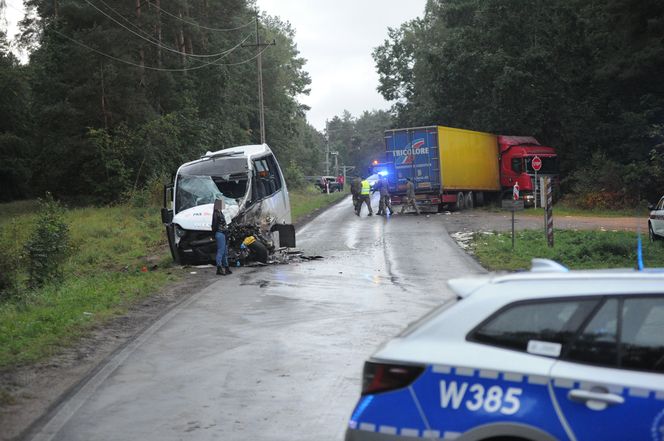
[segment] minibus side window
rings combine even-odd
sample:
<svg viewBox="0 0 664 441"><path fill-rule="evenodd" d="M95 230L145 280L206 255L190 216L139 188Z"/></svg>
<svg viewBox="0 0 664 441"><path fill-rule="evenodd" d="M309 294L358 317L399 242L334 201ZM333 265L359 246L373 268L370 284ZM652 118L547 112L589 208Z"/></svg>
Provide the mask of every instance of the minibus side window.
<svg viewBox="0 0 664 441"><path fill-rule="evenodd" d="M271 155L266 158L269 167L270 177L274 187L274 192L280 190L282 185L281 181L281 177L279 171L276 161L273 155Z"/></svg>

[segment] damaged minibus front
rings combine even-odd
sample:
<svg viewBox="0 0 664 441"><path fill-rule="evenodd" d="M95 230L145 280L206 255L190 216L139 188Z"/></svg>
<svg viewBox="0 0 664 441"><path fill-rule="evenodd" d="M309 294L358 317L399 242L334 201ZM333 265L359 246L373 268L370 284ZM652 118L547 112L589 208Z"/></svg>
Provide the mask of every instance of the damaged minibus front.
<svg viewBox="0 0 664 441"><path fill-rule="evenodd" d="M182 264L213 262L216 251L216 245L211 229L214 200L220 197L224 202L223 213L229 226L255 226L257 232L271 239L273 231L279 231L278 240L280 247L295 247L294 230L291 224L291 212L287 186L278 163L269 147L265 144L236 147L207 153L198 160L184 164L178 169L173 183L164 187L164 206L162 210L162 220L165 226L171 253L175 262Z"/></svg>

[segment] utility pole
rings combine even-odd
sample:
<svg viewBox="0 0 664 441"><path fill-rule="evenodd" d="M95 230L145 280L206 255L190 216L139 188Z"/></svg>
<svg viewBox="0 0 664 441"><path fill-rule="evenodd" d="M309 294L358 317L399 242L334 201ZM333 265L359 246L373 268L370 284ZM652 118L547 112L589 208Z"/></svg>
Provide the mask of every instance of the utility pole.
<svg viewBox="0 0 664 441"><path fill-rule="evenodd" d="M330 152L329 147L329 128L327 124L326 125L326 132L325 137L326 141L325 160L325 172L326 176L329 175L329 164L330 166L329 157Z"/></svg>
<svg viewBox="0 0 664 441"><path fill-rule="evenodd" d="M339 176L338 156L339 152L336 151L332 152L329 153L334 156L335 164L335 176Z"/></svg>
<svg viewBox="0 0 664 441"><path fill-rule="evenodd" d="M263 81L262 76L262 48L269 46L276 45L276 40L274 40L270 43L261 43L259 32L259 19L258 12L256 12L255 26L256 32L256 40L255 44L242 45L242 47L256 47L257 53L258 88L259 110L259 121L260 127L261 145L266 143L264 111Z"/></svg>
<svg viewBox="0 0 664 441"><path fill-rule="evenodd" d="M355 166L348 166L342 165L341 167L343 171L344 184L344 186L347 181L347 172L349 172L355 169Z"/></svg>

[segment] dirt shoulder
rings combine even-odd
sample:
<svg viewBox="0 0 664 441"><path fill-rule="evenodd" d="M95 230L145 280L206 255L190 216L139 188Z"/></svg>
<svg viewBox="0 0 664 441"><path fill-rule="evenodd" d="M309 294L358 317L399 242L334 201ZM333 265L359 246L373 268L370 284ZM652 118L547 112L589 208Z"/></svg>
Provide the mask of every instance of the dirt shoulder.
<svg viewBox="0 0 664 441"><path fill-rule="evenodd" d="M61 402L76 392L78 388L110 359L157 320L195 293L205 288L217 280L214 267L205 268L189 267L175 267L169 270L183 279L133 306L126 314L109 321L93 330L75 345L64 349L57 355L34 365L28 365L0 372L0 391L4 390L8 393L0 397L0 441L14 441L26 438L34 426L40 425ZM318 209L299 219L295 224L296 230L300 229L330 206ZM342 198L329 206L340 203L347 198Z"/></svg>
<svg viewBox="0 0 664 441"><path fill-rule="evenodd" d="M498 213L479 210L469 210L465 211L436 215L441 218L450 234L461 232L499 231L511 231L511 213L507 211ZM647 235L647 217L614 217L556 216L554 211L554 229L591 230L618 231L640 231ZM544 218L520 215L518 211L515 215L515 229L519 230L534 229L544 229Z"/></svg>

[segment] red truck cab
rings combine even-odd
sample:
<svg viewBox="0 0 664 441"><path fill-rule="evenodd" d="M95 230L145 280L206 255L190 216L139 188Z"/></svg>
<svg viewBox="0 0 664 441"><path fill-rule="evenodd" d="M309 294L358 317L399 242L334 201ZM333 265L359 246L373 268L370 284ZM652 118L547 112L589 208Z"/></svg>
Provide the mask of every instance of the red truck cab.
<svg viewBox="0 0 664 441"><path fill-rule="evenodd" d="M542 161L542 167L537 173L538 178L542 176L551 176L557 184L559 171L557 152L553 147L543 146L533 137L525 136L498 136L498 140L500 156L500 177L502 190L511 192L514 185L518 181L521 197L529 205L534 202L534 191L535 171L532 167L532 159L537 155Z"/></svg>

